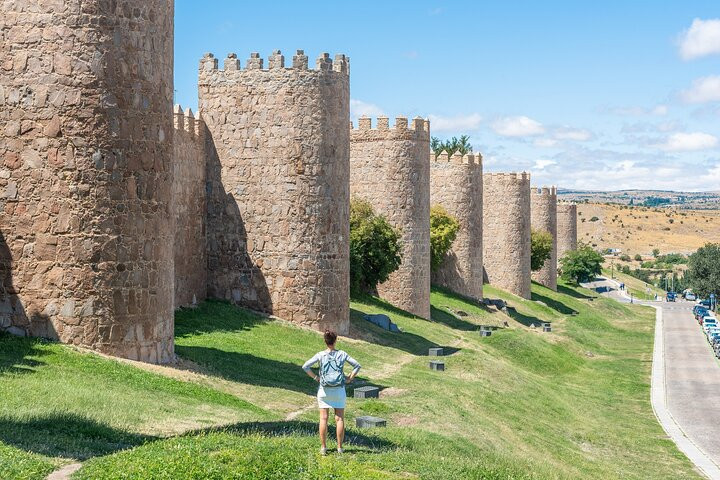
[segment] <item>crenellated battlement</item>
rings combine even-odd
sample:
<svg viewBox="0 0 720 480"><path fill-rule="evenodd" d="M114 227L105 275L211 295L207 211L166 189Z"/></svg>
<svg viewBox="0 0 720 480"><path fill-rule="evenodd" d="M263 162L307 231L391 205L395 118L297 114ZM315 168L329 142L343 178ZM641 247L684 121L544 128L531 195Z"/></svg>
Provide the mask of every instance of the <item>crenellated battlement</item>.
<svg viewBox="0 0 720 480"><path fill-rule="evenodd" d="M433 162L442 163L462 164L471 165L482 165L482 154L473 154L473 153L462 155L458 152L456 152L450 157L446 151L443 151L439 154L431 153L430 156L431 165Z"/></svg>
<svg viewBox="0 0 720 480"><path fill-rule="evenodd" d="M526 172L490 172L482 174L493 179L504 179L509 181L511 180L513 181L518 180L522 182L530 182L530 173Z"/></svg>
<svg viewBox="0 0 720 480"><path fill-rule="evenodd" d="M182 105L176 104L173 109L173 125L175 130L184 132L199 142L203 140L205 128L204 127L204 123L199 113L195 116L191 109L183 110Z"/></svg>
<svg viewBox="0 0 720 480"><path fill-rule="evenodd" d="M557 194L557 190L556 186L546 187L548 186L543 186L541 187L531 187L531 194L535 195L552 196L556 196Z"/></svg>
<svg viewBox="0 0 720 480"><path fill-rule="evenodd" d="M258 52L252 52L245 63L245 68L241 68L241 62L238 58L236 53L229 53L223 63L223 68L219 70L219 60L211 53L207 53L200 59L199 66L200 75L213 75L218 74L235 75L231 72L242 72L257 71L272 72L294 70L300 71L331 72L349 75L350 58L343 54L336 54L333 61L328 53L322 53L317 57L313 71L308 68L308 57L303 50L297 50L293 56L291 65L285 66L285 58L280 50L274 50L268 59L267 68L263 59Z"/></svg>
<svg viewBox="0 0 720 480"><path fill-rule="evenodd" d="M396 116L394 125L391 128L389 118L385 116L379 116L376 120L376 127L373 129L371 117L363 116L358 119L358 126L355 128L352 121L350 122L351 138L354 141L372 141L382 139L406 139L409 135L418 140L424 140L429 141L430 137L430 123L428 119L424 119L420 117L415 117L409 123L407 117L403 116Z"/></svg>

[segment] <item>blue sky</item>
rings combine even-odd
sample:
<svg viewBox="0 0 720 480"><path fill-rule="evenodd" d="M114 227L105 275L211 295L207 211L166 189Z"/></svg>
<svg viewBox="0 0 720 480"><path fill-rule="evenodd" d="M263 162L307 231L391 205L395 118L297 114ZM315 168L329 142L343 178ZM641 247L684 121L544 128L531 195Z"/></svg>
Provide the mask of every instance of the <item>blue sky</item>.
<svg viewBox="0 0 720 480"><path fill-rule="evenodd" d="M431 134L442 138L467 133L476 151L483 153L485 171L531 171L534 184L554 184L567 188L596 189L646 188L684 190L720 190L720 1L523 1L467 2L461 1L259 2L175 0L175 101L195 110L197 103L197 64L204 52L212 52L221 59L233 51L244 61L255 50L265 59L275 49L281 49L287 58L300 48L313 60L320 52L345 53L351 57L351 114L424 116L431 119Z"/></svg>

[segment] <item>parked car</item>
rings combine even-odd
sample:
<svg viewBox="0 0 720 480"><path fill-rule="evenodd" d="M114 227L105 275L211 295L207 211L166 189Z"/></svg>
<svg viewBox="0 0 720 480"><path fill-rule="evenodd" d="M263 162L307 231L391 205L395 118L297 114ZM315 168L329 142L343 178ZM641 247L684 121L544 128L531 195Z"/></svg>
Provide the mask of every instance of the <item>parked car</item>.
<svg viewBox="0 0 720 480"><path fill-rule="evenodd" d="M695 316L696 319L700 324L703 317L711 315L711 312L703 307L699 308L696 313Z"/></svg>
<svg viewBox="0 0 720 480"><path fill-rule="evenodd" d="M704 326L705 322L711 322L716 323L716 321L715 317L707 315L707 316L702 317L700 321L700 324Z"/></svg>
<svg viewBox="0 0 720 480"><path fill-rule="evenodd" d="M695 301L697 297L696 296L696 295L691 292L689 292L685 294L685 299L688 301Z"/></svg>
<svg viewBox="0 0 720 480"><path fill-rule="evenodd" d="M700 303L698 304L705 307L708 309L712 308L711 307L711 303L710 300L701 299L698 303Z"/></svg>
<svg viewBox="0 0 720 480"><path fill-rule="evenodd" d="M667 292L666 297L666 301L669 302L675 302L676 300L676 293L674 292Z"/></svg>
<svg viewBox="0 0 720 480"><path fill-rule="evenodd" d="M711 345L714 346L720 342L720 332L716 332L708 336L708 340Z"/></svg>
<svg viewBox="0 0 720 480"><path fill-rule="evenodd" d="M696 304L693 308L693 314L696 315L697 315L699 310L703 310L707 311L708 309L702 305Z"/></svg>

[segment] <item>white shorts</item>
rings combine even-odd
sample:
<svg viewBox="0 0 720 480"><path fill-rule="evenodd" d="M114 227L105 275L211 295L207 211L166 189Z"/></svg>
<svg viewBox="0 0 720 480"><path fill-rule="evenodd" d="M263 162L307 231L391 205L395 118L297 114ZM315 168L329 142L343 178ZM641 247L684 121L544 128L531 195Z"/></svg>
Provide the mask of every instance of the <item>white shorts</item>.
<svg viewBox="0 0 720 480"><path fill-rule="evenodd" d="M320 386L317 394L318 404L318 408L345 408L346 400L346 394L345 387L326 387Z"/></svg>

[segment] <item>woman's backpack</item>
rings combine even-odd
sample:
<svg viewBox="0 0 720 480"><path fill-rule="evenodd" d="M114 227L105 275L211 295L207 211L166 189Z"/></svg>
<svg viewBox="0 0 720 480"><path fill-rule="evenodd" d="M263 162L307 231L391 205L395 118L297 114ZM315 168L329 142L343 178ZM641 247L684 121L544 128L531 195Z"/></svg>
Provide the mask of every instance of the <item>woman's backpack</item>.
<svg viewBox="0 0 720 480"><path fill-rule="evenodd" d="M326 355L321 363L320 380L320 384L325 387L337 387L344 386L345 382L345 377L343 371L343 362L337 360L334 355Z"/></svg>

